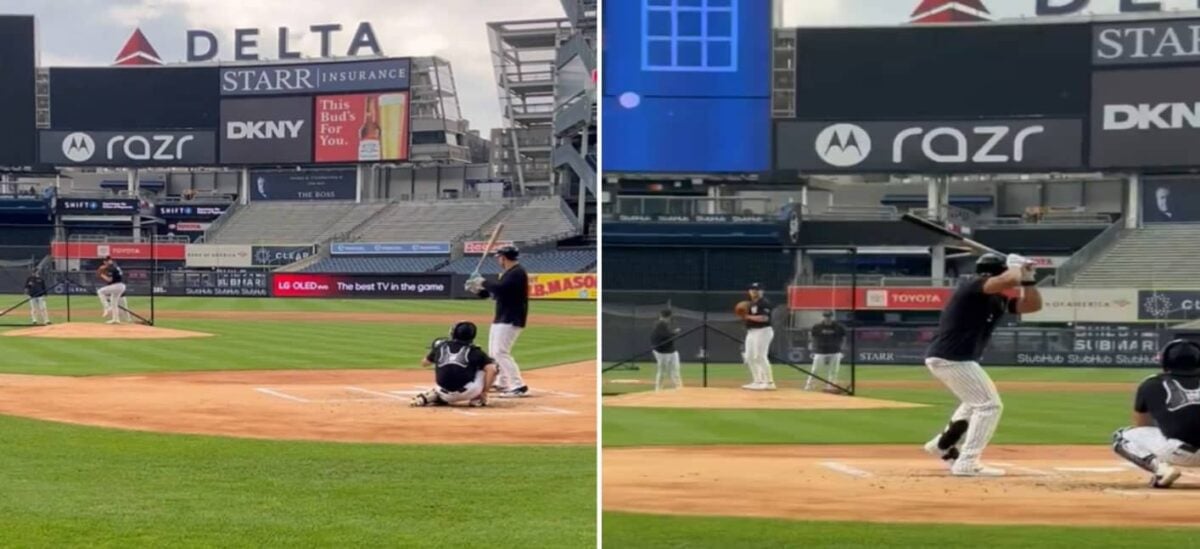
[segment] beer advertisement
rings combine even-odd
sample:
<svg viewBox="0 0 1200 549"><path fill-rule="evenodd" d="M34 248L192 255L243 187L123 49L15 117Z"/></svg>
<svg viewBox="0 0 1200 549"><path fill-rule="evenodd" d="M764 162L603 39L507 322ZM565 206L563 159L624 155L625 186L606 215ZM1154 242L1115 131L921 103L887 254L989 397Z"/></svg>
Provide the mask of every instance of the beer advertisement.
<svg viewBox="0 0 1200 549"><path fill-rule="evenodd" d="M405 160L409 158L408 95L405 91L392 93L321 96L316 97L315 158L317 163L340 162L365 162Z"/></svg>

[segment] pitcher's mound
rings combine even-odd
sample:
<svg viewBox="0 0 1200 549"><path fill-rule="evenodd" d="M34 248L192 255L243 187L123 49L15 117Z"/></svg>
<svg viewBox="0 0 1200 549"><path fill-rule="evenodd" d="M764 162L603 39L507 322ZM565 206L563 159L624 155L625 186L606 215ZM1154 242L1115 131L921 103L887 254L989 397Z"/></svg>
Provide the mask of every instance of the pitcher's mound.
<svg viewBox="0 0 1200 549"><path fill-rule="evenodd" d="M773 409L818 410L907 408L923 407L926 405L904 402L835 395L791 389L772 391L752 391L741 389L719 388L688 388L683 389L632 393L604 398L605 406L725 409Z"/></svg>
<svg viewBox="0 0 1200 549"><path fill-rule="evenodd" d="M66 323L12 330L3 333L2 336L77 339L172 339L202 337L208 337L213 334L156 327L137 324L128 324L112 325L100 323Z"/></svg>

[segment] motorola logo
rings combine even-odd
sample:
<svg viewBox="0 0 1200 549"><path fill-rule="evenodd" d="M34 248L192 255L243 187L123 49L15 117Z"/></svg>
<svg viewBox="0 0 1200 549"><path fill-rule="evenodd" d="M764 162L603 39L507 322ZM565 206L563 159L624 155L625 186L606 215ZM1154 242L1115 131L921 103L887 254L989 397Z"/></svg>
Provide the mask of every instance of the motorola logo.
<svg viewBox="0 0 1200 549"><path fill-rule="evenodd" d="M815 145L817 154L824 162L837 167L850 167L858 165L867 159L871 151L871 139L868 133L862 127L852 124L839 123L829 126L818 134Z"/></svg>
<svg viewBox="0 0 1200 549"><path fill-rule="evenodd" d="M96 151L95 143L92 137L86 133L80 132L76 132L70 134L65 137L62 143L62 153L69 159L74 162L84 162L90 159Z"/></svg>

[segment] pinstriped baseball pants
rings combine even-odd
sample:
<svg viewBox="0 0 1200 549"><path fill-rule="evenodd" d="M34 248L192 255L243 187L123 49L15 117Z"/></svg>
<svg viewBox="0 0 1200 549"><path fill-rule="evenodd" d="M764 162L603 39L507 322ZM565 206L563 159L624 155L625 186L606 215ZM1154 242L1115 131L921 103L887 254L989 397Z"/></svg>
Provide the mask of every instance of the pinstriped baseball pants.
<svg viewBox="0 0 1200 549"><path fill-rule="evenodd" d="M927 358L925 362L928 369L938 379L959 399L960 404L951 417L951 421L967 420L969 424L960 452L959 460L965 463L977 463L980 456L992 437L999 422L1003 406L995 385L981 366L976 361L950 361L937 358Z"/></svg>

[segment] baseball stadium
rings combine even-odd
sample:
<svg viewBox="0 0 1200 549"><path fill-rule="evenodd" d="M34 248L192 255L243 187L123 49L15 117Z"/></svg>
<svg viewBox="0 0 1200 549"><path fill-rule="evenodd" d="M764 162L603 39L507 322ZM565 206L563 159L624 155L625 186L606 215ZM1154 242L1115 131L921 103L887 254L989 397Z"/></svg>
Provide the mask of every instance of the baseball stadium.
<svg viewBox="0 0 1200 549"><path fill-rule="evenodd" d="M1200 365L1196 252L1200 246L1200 188L1191 140L1200 140L1195 110L1197 11L1158 13L1160 2L1135 14L1070 15L1089 2L1057 2L1060 16L1006 17L1015 1L911 0L909 19L871 26L820 26L784 17L799 1L606 2L604 3L601 365L603 542L612 547L1172 547L1196 545L1194 502L1200 493L1193 438L1200 433L1194 375ZM1156 443L1130 442L1148 432Z"/></svg>
<svg viewBox="0 0 1200 549"><path fill-rule="evenodd" d="M596 545L596 357L597 257L593 93L587 84L596 46L595 2L567 1L553 19L497 22L477 30L494 47L494 80L460 78L457 85L495 89L503 116L502 142L483 139L462 116L451 58L371 55L262 61L163 63L140 30L135 32L113 66L39 66L35 16L0 15L0 345L0 462L4 467L0 546L342 547L583 547ZM560 85L559 74L584 74Z"/></svg>

